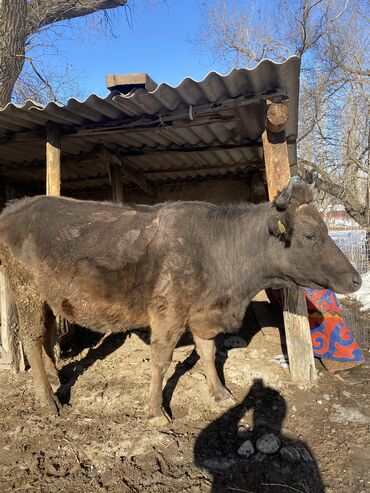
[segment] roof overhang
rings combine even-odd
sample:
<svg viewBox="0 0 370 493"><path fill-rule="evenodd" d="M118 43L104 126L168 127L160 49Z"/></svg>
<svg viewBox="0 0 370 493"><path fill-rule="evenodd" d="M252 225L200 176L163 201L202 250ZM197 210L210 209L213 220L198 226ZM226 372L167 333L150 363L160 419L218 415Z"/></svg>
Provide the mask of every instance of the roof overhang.
<svg viewBox="0 0 370 493"><path fill-rule="evenodd" d="M228 175L242 176L252 173L264 166L261 136L265 128L266 101L287 101L290 115L285 128L287 137L290 166L296 165L296 145L298 125L298 105L300 58L293 56L281 64L265 59L253 69L233 69L225 76L212 71L201 82L187 77L176 87L163 83L151 91L144 88L136 88L124 95L116 91L103 98L93 94L82 102L72 98L63 106L53 102L43 106L28 100L22 107L11 103L0 111L0 176L14 183L26 184L42 190L45 182L45 130L48 122L53 122L58 126L62 136L62 192L72 194L79 191L101 189L109 185L106 166L100 157L101 148L106 148L117 156L133 170L141 174L153 184Z"/></svg>

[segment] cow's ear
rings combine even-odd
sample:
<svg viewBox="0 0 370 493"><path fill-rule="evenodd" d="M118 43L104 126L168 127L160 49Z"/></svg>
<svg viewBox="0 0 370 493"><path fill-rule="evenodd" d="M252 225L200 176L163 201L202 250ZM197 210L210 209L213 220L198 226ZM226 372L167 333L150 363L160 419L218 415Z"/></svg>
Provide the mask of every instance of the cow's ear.
<svg viewBox="0 0 370 493"><path fill-rule="evenodd" d="M268 225L270 233L277 237L283 241L290 241L292 232L292 226L290 218L290 214L286 213L284 214L280 214L272 215L269 219Z"/></svg>

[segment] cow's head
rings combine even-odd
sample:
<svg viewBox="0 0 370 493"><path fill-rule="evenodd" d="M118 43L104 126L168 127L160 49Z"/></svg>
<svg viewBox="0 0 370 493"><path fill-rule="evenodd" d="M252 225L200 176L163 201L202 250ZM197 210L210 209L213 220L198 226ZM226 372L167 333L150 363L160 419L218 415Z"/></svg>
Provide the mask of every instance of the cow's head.
<svg viewBox="0 0 370 493"><path fill-rule="evenodd" d="M293 282L301 286L311 288L328 288L338 293L350 293L359 289L361 285L361 278L347 258L330 237L326 226L314 202L312 187L303 183L295 184L291 183L277 196L272 205L273 211L269 219L269 229L283 248L277 248L279 258L275 259L279 275L284 281Z"/></svg>

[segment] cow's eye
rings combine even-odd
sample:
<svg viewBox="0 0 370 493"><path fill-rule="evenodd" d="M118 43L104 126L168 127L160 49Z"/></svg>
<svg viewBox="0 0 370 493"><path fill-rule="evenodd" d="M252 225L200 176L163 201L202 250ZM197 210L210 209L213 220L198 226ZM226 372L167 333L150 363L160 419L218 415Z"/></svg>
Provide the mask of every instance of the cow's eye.
<svg viewBox="0 0 370 493"><path fill-rule="evenodd" d="M315 234L311 233L307 233L303 235L306 240L312 241L316 241L317 238L316 238Z"/></svg>

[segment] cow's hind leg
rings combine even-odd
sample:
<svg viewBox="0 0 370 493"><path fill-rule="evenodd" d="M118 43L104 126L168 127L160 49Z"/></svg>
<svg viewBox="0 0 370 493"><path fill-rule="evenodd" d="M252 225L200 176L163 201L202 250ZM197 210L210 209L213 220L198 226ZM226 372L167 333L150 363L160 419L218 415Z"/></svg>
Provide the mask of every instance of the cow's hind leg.
<svg viewBox="0 0 370 493"><path fill-rule="evenodd" d="M160 425L164 420L165 414L162 407L163 402L162 389L164 376L171 362L174 349L183 331L164 320L158 322L156 320L151 322L151 380L149 396L149 417L155 424L157 420Z"/></svg>
<svg viewBox="0 0 370 493"><path fill-rule="evenodd" d="M55 414L59 412L61 406L58 399L52 390L46 372L42 353L44 344L46 327L45 322L45 308L44 304L34 289L30 286L23 285L23 289L19 293L16 287L15 290L19 318L20 330L27 358L31 367L34 384L35 389L39 397L41 406L45 412Z"/></svg>
<svg viewBox="0 0 370 493"><path fill-rule="evenodd" d="M58 372L55 365L55 361L54 346L56 342L57 336L57 327L56 318L49 306L45 303L44 310L44 317L45 329L43 343L43 359L47 375L50 382L54 387L59 387L60 383Z"/></svg>
<svg viewBox="0 0 370 493"><path fill-rule="evenodd" d="M48 413L57 414L61 409L60 403L57 397L54 393L50 385L44 366L42 354L42 338L30 339L25 338L23 339L27 357L30 364L36 391L39 397L40 403L43 410ZM21 319L19 323L23 323Z"/></svg>
<svg viewBox="0 0 370 493"><path fill-rule="evenodd" d="M210 392L216 402L218 402L230 399L234 401L232 394L223 386L218 375L215 363L216 346L214 339L203 339L193 334L193 336L197 351L200 357L204 367Z"/></svg>

